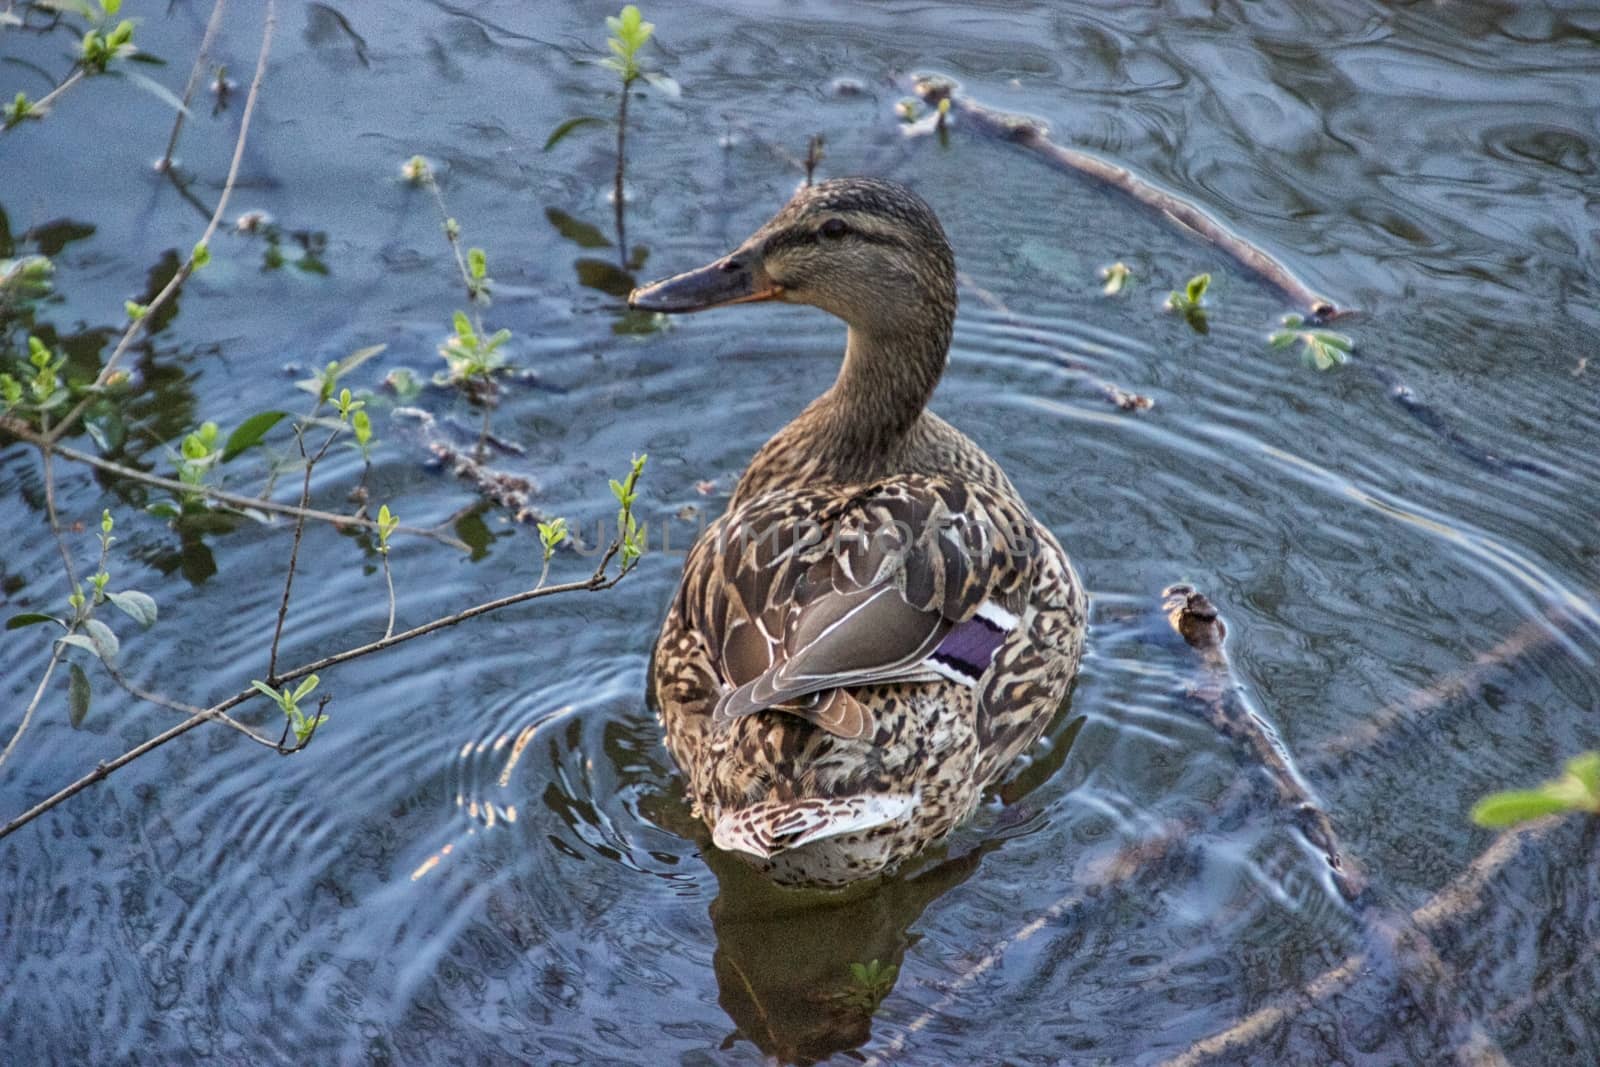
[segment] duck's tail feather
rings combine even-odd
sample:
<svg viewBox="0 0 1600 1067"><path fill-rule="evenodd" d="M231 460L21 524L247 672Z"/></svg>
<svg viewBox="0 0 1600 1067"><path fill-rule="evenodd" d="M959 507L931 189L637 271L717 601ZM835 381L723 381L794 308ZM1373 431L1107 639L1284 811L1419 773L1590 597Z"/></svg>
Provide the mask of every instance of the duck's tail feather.
<svg viewBox="0 0 1600 1067"><path fill-rule="evenodd" d="M713 830L713 843L721 849L747 853L764 859L828 837L866 830L897 821L909 813L916 804L916 795L905 793L880 793L852 796L784 801L767 801L721 814Z"/></svg>

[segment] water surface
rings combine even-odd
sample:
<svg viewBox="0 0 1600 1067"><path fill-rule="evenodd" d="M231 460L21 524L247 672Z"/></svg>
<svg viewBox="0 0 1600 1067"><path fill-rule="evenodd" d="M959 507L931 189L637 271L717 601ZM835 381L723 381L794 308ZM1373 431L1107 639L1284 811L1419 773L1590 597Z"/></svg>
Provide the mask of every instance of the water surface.
<svg viewBox="0 0 1600 1067"><path fill-rule="evenodd" d="M964 294L952 363L934 405L988 448L1068 548L1096 599L1088 655L1072 701L1027 765L951 842L872 891L836 900L777 893L707 848L642 699L648 651L682 561L657 550L615 591L541 601L327 672L331 719L307 752L281 760L221 729L194 731L0 843L0 1037L10 1062L744 1063L780 1059L925 1063L1160 1063L1368 947L1315 852L1268 801L1216 811L1248 766L1189 695L1196 662L1157 614L1163 586L1193 582L1224 611L1240 692L1292 754L1387 908L1407 913L1453 882L1492 841L1465 813L1484 792L1547 778L1567 756L1600 743L1600 543L1595 532L1600 214L1600 10L1503 4L1313 5L852 4L834 1L651 8L681 99L641 95L630 140L629 235L650 278L717 257L767 218L802 179L792 160L822 132L825 174L877 173L911 183L941 213L965 276L1012 310ZM235 203L275 217L289 264L263 270L264 240L229 233L132 365L144 391L124 454L155 466L201 417L230 426L263 407L300 404L293 380L364 345L389 345L352 383L370 389L398 366L428 376L460 291L431 204L397 175L414 152L432 159L467 242L486 247L499 296L487 315L538 380L511 385L493 425L524 450L495 462L537 480L539 507L592 525L613 512L605 480L648 451L643 510L677 537L717 510L753 450L832 379L843 329L807 308L736 308L639 334L614 293L609 132L590 127L542 151L558 122L613 107L599 4L285 4ZM61 298L39 314L85 361L201 231L204 216L148 167L166 142L167 106L125 82L101 78L68 93L48 120L0 136L0 205L17 251L51 250ZM1572 822L1486 881L1477 906L1434 939L1455 979L1443 1015L1477 1022L1515 1063L1573 1063L1596 1044L1594 830ZM129 678L204 704L263 674L289 541L284 525L185 539L140 512L144 489L65 468L58 502L68 523L119 515L117 581L159 594L162 622L123 645ZM897 73L941 71L987 104L1044 118L1059 141L1104 154L1202 205L1348 306L1356 358L1327 375L1265 345L1285 298L1122 197L970 136L905 140L891 118ZM1221 1062L1436 1062L1450 1035L1377 968ZM537 539L492 507L453 520L474 553L408 539L392 555L402 626L528 586L539 575ZM294 663L382 634L386 601L375 558L351 537L309 530L283 655ZM91 716L74 732L58 693L0 775L6 817L167 725L168 714L118 696L101 678ZM64 594L35 455L15 444L0 451L6 613L59 604ZM411 523L445 522L476 502L377 392L371 491ZM158 82L180 89L210 8L129 2ZM197 109L178 154L202 205L214 200L239 121L240 97ZM67 67L71 36L0 30L0 89L41 95ZM49 655L40 628L4 634L0 694L7 737ZM1131 881L1110 878L1107 861L1184 819L1197 828L1172 860ZM1165 292L1202 270L1214 274L1209 334L1159 312ZM260 37L254 5L231 5L217 58L245 81ZM342 451L317 471L316 502L338 509L361 461ZM470 444L477 414L439 391L413 401ZM898 970L872 1015L849 969L875 960ZM1095 271L1120 258L1136 271L1125 296L1103 297ZM1154 400L1144 413L1107 404L1104 381ZM1411 709L1369 743L1361 729L1396 708ZM562 579L593 567L574 552L555 561Z"/></svg>

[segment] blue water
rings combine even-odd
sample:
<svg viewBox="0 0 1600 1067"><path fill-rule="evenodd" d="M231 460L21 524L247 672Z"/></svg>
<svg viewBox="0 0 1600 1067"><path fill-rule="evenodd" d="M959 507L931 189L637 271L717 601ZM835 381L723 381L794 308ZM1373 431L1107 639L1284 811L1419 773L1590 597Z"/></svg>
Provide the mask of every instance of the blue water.
<svg viewBox="0 0 1600 1067"><path fill-rule="evenodd" d="M969 286L937 408L988 448L1067 547L1095 597L1088 655L1070 704L1023 769L952 841L881 886L837 900L778 893L708 849L642 698L650 644L683 562L660 542L617 588L516 607L323 673L330 718L305 753L280 759L222 728L194 730L0 842L0 1042L6 1062L739 1063L1161 1063L1371 947L1315 852L1269 800L1227 801L1250 765L1202 716L1194 658L1158 616L1164 586L1192 582L1222 609L1240 695L1284 744L1390 914L1422 907L1494 843L1465 813L1485 792L1540 781L1600 739L1600 536L1596 532L1600 293L1600 10L1500 4L1310 5L852 4L655 4L651 59L684 86L678 100L646 88L631 108L626 220L640 280L700 265L741 241L792 193L810 134L826 136L822 174L877 173L912 183L943 218ZM593 530L615 513L606 481L647 452L641 512L681 550L761 443L832 379L841 326L810 309L756 307L643 326L614 295L611 129L591 125L543 151L559 122L615 108L613 75L598 66L607 4L285 3L232 209L270 212L286 265L264 270L265 238L226 231L161 328L129 353L135 392L120 461L171 473L170 450L203 418L230 428L258 410L308 406L293 382L360 347L389 346L347 383L369 396L377 444L366 486L410 524L444 523L475 550L398 536L391 559L401 627L529 587L540 575L537 536L435 461L408 405L470 451L480 415L443 389L402 402L378 386L397 367L430 377L462 289L427 194L399 180L404 159L428 156L467 244L485 247L518 378L493 414L496 466L534 480L536 508ZM240 86L221 107L202 93L177 153L199 210L149 166L166 145L171 108L127 79L93 78L64 95L48 118L0 135L0 256L49 250L58 294L34 322L92 372L123 312L196 241L225 174L261 32L261 5L229 5L215 57ZM1596 1040L1596 830L1571 820L1521 850L1430 935L1453 980L1426 1011L1379 965L1214 1062L1450 1063L1451 1034L1475 1022L1515 1064L1580 1063ZM143 509L150 490L60 462L57 500L80 571L92 566L100 510L117 514L113 583L154 593L162 618L149 632L118 620L129 681L204 705L264 676L291 535L285 522L183 537ZM1351 308L1352 362L1326 374L1264 340L1292 305L1223 255L1113 193L970 134L906 139L891 112L912 69L955 76L973 99L1047 120L1057 141L1102 154L1198 203ZM90 665L96 698L76 730L59 679L0 776L4 819L177 720L127 697ZM281 655L293 665L383 634L387 607L378 560L356 539L316 525L307 530ZM66 594L34 449L0 443L3 613L58 609ZM68 70L77 35L32 12L26 29L0 28L0 98L42 94ZM180 92L210 6L128 0L151 79ZM0 735L9 740L50 655L44 628L0 634ZM1159 309L1167 292L1201 270L1213 273L1207 335ZM346 510L362 459L340 447L315 472L314 503ZM1111 860L1179 824L1187 845L1133 879L1114 876ZM849 966L876 960L890 977L863 1006ZM1097 269L1119 259L1135 270L1125 295L1101 295ZM260 491L264 457L228 465L230 488ZM1105 402L1103 382L1154 400L1134 413ZM586 575L594 560L563 551L554 579ZM254 701L240 717L276 733L276 711Z"/></svg>

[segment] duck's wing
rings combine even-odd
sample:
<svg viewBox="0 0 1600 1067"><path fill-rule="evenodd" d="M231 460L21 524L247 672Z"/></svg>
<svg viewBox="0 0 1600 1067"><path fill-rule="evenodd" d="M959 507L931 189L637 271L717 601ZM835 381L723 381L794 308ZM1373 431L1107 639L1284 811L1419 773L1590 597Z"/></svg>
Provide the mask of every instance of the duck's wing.
<svg viewBox="0 0 1600 1067"><path fill-rule="evenodd" d="M726 688L712 714L717 723L771 708L800 716L842 737L869 737L874 727L870 711L843 691L849 687L944 676L975 684L1019 612L1039 546L1032 520L1020 502L995 490L947 478L915 476L871 485L843 495L808 490L775 494L742 507L695 550L715 555L690 561L685 605L710 643Z"/></svg>

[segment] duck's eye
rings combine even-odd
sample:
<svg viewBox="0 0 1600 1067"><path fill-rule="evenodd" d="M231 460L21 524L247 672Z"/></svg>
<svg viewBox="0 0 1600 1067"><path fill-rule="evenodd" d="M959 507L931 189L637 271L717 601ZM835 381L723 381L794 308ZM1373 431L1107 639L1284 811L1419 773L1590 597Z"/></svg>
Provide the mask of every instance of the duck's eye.
<svg viewBox="0 0 1600 1067"><path fill-rule="evenodd" d="M819 234L824 238L832 240L845 236L850 230L849 226L841 219L835 217L825 220L819 228Z"/></svg>

